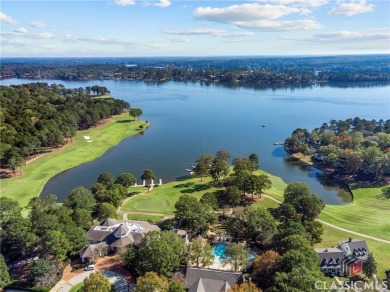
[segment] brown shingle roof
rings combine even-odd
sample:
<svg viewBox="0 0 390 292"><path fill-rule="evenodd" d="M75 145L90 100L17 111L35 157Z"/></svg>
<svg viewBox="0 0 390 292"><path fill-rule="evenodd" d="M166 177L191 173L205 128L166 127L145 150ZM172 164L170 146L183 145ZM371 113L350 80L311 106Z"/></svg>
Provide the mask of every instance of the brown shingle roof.
<svg viewBox="0 0 390 292"><path fill-rule="evenodd" d="M104 241L111 233L112 235L112 231L108 230L94 230L94 228L93 228L89 230L87 234L87 239L90 241Z"/></svg>
<svg viewBox="0 0 390 292"><path fill-rule="evenodd" d="M118 220L110 218L108 218L106 219L99 223L101 224L98 225L103 226L111 226L115 225L119 223Z"/></svg>
<svg viewBox="0 0 390 292"><path fill-rule="evenodd" d="M116 237L120 237L124 236L129 232L129 228L128 228L122 224L115 230L114 234Z"/></svg>
<svg viewBox="0 0 390 292"><path fill-rule="evenodd" d="M121 238L114 240L116 241L111 242L110 246L113 247L118 248L122 248L126 246L131 245L133 242L134 244L134 239L131 234L128 234L128 236Z"/></svg>
<svg viewBox="0 0 390 292"><path fill-rule="evenodd" d="M108 246L106 242L100 242L102 243L94 244L90 244L82 248L79 252L80 257L85 258L89 258L89 259L93 257L97 250L101 249Z"/></svg>

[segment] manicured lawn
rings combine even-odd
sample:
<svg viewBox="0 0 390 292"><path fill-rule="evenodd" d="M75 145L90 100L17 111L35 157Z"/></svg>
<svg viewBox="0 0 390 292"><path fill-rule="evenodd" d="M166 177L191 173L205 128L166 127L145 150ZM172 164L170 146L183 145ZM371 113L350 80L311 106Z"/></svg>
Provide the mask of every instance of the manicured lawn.
<svg viewBox="0 0 390 292"><path fill-rule="evenodd" d="M131 220L138 220L147 221L151 223L155 223L160 221L164 218L163 216L153 215L135 214L128 214L128 219Z"/></svg>
<svg viewBox="0 0 390 292"><path fill-rule="evenodd" d="M80 283L79 283L72 287L69 292L77 292L83 287L84 283L82 282Z"/></svg>
<svg viewBox="0 0 390 292"><path fill-rule="evenodd" d="M123 211L137 211L157 213L168 214L173 214L175 203L179 200L180 196L188 194L196 197L200 199L203 194L207 192L215 192L217 189L211 185L211 178L205 178L201 183L199 178L191 178L184 181L178 181L172 182L155 187L150 193L145 193L137 195L130 199L126 203L122 208Z"/></svg>
<svg viewBox="0 0 390 292"><path fill-rule="evenodd" d="M124 139L139 132L139 125L149 126L143 121L132 121L132 119L127 113L113 118L103 125L97 128L77 132L76 137L73 138L73 143L64 147L59 151L55 150L31 162L26 166L22 168L23 174L24 175L6 179L1 179L1 196L9 197L18 201L21 206L26 206L30 199L39 195L47 181L54 176L68 169L93 160L101 156L110 148L118 144ZM84 136L90 136L93 142L87 142Z"/></svg>
<svg viewBox="0 0 390 292"><path fill-rule="evenodd" d="M279 205L280 204L268 198L264 197L263 198L252 205L255 208L262 207L266 209L271 208L277 208Z"/></svg>
<svg viewBox="0 0 390 292"><path fill-rule="evenodd" d="M283 180L281 177L278 177L270 174L264 171L260 170L256 172L260 174L265 174L268 176L272 183L272 185L271 189L265 190L264 193L265 194L270 196L281 201L283 201L283 196L284 190L287 186L287 185Z"/></svg>
<svg viewBox="0 0 390 292"><path fill-rule="evenodd" d="M378 199L376 196L381 193L381 188L355 188L353 191L354 199L351 203L344 205L327 205L321 214L320 219L331 223L341 227L387 240L390 240L390 200Z"/></svg>

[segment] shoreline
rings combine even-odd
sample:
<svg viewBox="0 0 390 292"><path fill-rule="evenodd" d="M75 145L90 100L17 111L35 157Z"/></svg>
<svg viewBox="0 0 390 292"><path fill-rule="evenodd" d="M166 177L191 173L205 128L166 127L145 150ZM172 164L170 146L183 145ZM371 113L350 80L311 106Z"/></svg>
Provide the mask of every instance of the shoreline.
<svg viewBox="0 0 390 292"><path fill-rule="evenodd" d="M299 162L308 166L310 166L318 170L323 171L326 175L330 175L326 172L326 170L310 160L310 161L302 159L306 157L305 155L299 152L300 153L292 153L285 148L283 149L290 155L292 159L294 159ZM352 199L350 203L354 202L354 195L351 188L350 184L346 183L346 182L335 177L333 176L335 175L330 174L331 176L330 179L337 184L340 188L344 188L350 194ZM298 156L303 155L303 158Z"/></svg>
<svg viewBox="0 0 390 292"><path fill-rule="evenodd" d="M122 114L112 117L102 124L86 130L78 131L73 139L73 143L61 147L59 151L52 151L41 156L22 167L23 175L9 178L4 178L0 180L1 192L1 197L8 197L18 201L22 207L26 206L31 198L39 196L47 182L53 177L65 171L96 159L100 157L108 150L117 145L125 139L129 137L140 133L151 125L145 121L134 121L127 112ZM93 137L93 143L86 143L84 136L88 135ZM142 130L138 127L143 124Z"/></svg>

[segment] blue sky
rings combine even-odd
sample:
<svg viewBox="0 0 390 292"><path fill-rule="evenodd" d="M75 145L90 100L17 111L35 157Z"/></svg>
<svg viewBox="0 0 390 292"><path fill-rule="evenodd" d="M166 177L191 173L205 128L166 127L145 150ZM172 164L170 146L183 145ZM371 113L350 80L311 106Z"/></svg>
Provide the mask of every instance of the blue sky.
<svg viewBox="0 0 390 292"><path fill-rule="evenodd" d="M0 16L1 24L1 57L92 57L183 56L266 55L323 55L346 54L377 54L390 53L390 1L348 0L276 0L220 1L131 0L67 1L62 0L36 1L2 0Z"/></svg>

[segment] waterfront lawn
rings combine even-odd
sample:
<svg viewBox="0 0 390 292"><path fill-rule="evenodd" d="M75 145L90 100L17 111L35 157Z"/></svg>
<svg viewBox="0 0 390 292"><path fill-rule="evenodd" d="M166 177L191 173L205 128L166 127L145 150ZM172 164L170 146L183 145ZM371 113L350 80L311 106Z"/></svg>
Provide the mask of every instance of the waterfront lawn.
<svg viewBox="0 0 390 292"><path fill-rule="evenodd" d="M264 191L264 194L268 195L278 200L283 201L284 198L283 197L284 190L287 186L287 185L283 180L281 177L275 176L268 173L264 171L260 170L256 171L257 174L265 174L268 176L272 183L272 187L269 189Z"/></svg>
<svg viewBox="0 0 390 292"><path fill-rule="evenodd" d="M348 239L350 237L357 239L365 240L368 246L370 252L372 252L377 263L377 275L379 280L385 278L384 272L389 269L390 255L390 244L386 244L355 235L339 230L329 226L323 225L324 230L324 234L322 236L322 242L316 245L315 247L335 247L339 241Z"/></svg>
<svg viewBox="0 0 390 292"><path fill-rule="evenodd" d="M1 179L1 196L9 197L18 201L21 206L26 206L31 198L38 196L49 179L58 174L64 171L95 159L101 156L110 148L118 144L124 139L139 132L139 126L143 124L146 128L149 124L143 121L133 121L127 113L114 117L101 126L82 131L78 131L76 135L73 139L73 143L64 147L60 151L54 150L31 162L26 166L22 168L23 175L11 178ZM90 136L93 142L87 142L84 136Z"/></svg>
<svg viewBox="0 0 390 292"><path fill-rule="evenodd" d="M167 214L173 214L175 204L182 195L188 194L200 199L203 194L207 192L214 192L218 189L212 186L211 177L206 177L201 183L199 178L190 178L183 181L177 181L164 184L160 186L155 186L152 191L137 195L127 201L122 208L122 211L134 211Z"/></svg>
<svg viewBox="0 0 390 292"><path fill-rule="evenodd" d="M343 205L327 205L320 215L320 219L344 228L390 241L390 200L382 199L378 199L377 195L381 193L381 188L358 188L352 187L353 197L354 197L353 202Z"/></svg>
<svg viewBox="0 0 390 292"><path fill-rule="evenodd" d="M164 217L163 216L155 215L137 214L128 214L128 220L136 220L147 221L151 223L156 223L162 220L163 220Z"/></svg>

